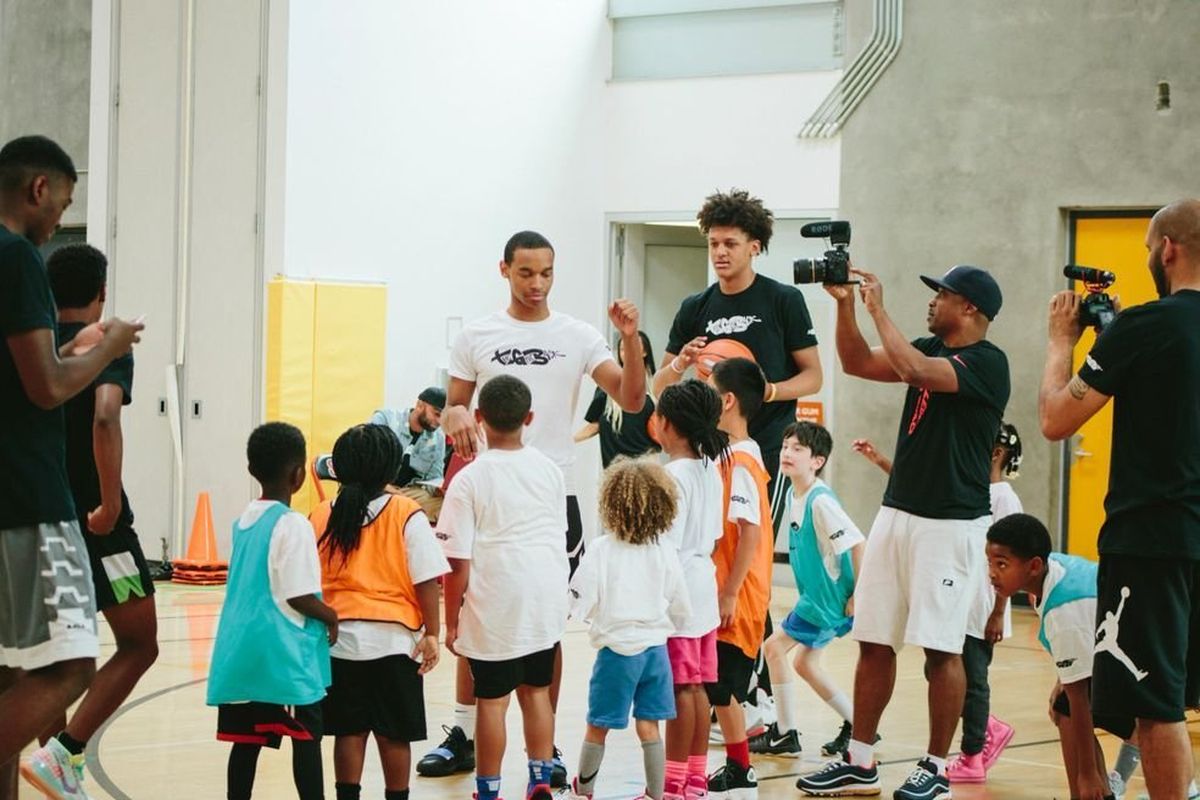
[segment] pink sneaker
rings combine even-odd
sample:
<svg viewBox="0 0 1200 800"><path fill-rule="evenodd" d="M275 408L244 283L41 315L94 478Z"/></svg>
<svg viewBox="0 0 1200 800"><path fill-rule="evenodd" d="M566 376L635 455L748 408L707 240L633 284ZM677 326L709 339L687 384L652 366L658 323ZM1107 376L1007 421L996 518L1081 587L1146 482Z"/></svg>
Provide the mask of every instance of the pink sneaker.
<svg viewBox="0 0 1200 800"><path fill-rule="evenodd" d="M987 775L987 769L984 765L982 754L969 755L961 753L947 764L945 771L946 776L951 783L982 783L986 781Z"/></svg>
<svg viewBox="0 0 1200 800"><path fill-rule="evenodd" d="M708 786L706 776L700 775L689 775L685 788L684 795L685 800L707 800L708 796Z"/></svg>
<svg viewBox="0 0 1200 800"><path fill-rule="evenodd" d="M1014 728L1010 725L993 716L989 716L985 737L985 741L981 755L985 771L991 769L1014 736Z"/></svg>

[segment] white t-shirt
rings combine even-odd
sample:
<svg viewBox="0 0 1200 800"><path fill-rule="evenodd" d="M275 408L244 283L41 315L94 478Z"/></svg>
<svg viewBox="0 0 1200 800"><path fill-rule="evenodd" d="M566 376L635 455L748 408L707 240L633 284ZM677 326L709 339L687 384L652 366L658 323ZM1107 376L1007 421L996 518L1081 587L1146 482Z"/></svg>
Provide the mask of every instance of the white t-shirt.
<svg viewBox="0 0 1200 800"><path fill-rule="evenodd" d="M985 633L986 623L994 608L996 600L995 592L986 574L987 562L984 558L984 574L978 584L978 590L968 617L967 634L975 638L982 639ZM990 493L991 515L993 523L1006 516L1023 511L1022 504L1009 482L1003 480L990 484ZM1012 634L1011 600L1005 607L1003 622L1002 638L1010 638Z"/></svg>
<svg viewBox="0 0 1200 800"><path fill-rule="evenodd" d="M691 611L683 570L674 548L661 541L651 544L635 545L622 541L611 535L602 535L590 544L570 585L570 616L581 621L590 621L589 639L596 649L607 647L620 655L634 656L651 647L665 644L668 637L675 635L679 624L686 621Z"/></svg>
<svg viewBox="0 0 1200 800"><path fill-rule="evenodd" d="M1087 598L1066 603L1053 608L1044 618L1044 630L1061 683L1065 685L1091 677L1096 638L1096 625L1097 603L1095 598ZM1049 560L1040 602L1034 605L1039 617L1043 617L1043 605L1052 590L1067 572L1059 562Z"/></svg>
<svg viewBox="0 0 1200 800"><path fill-rule="evenodd" d="M730 482L730 499L726 521L735 522L742 520L749 524L760 524L760 505L758 485L750 471L741 466L734 466ZM763 461L760 447L752 438L730 445L731 452L744 452L751 455L762 465Z"/></svg>
<svg viewBox="0 0 1200 800"><path fill-rule="evenodd" d="M367 620L347 620L339 623L338 641L331 647L330 656L347 660L373 660L396 654L412 657L417 644L424 632L424 628L414 631L399 623ZM407 567L414 586L449 572L449 565L426 515L422 511L411 515L404 527L404 542ZM390 495L382 495L369 503L364 526L376 517L390 499Z"/></svg>
<svg viewBox="0 0 1200 800"><path fill-rule="evenodd" d="M305 616L291 607L286 601L297 597L321 594L321 568L313 528L305 516L290 509L280 517L274 528L268 554L269 585L274 602L286 618L298 627L305 627ZM238 520L239 527L245 529L255 524L266 511L275 505L275 501L259 499L250 502Z"/></svg>
<svg viewBox="0 0 1200 800"><path fill-rule="evenodd" d="M465 656L488 661L508 660L544 650L559 642L566 627L569 567L563 539L566 528L566 492L561 469L534 447L525 446L518 450L485 450L455 476L443 503L436 531L448 558L471 560L470 576L459 620L457 650Z"/></svg>
<svg viewBox="0 0 1200 800"><path fill-rule="evenodd" d="M662 535L661 540L670 545L677 551L688 590L691 613L674 635L691 638L701 637L716 629L719 624L716 572L712 554L723 533L722 511L724 488L717 465L708 459L680 458L668 462L665 467L675 480L679 491L676 517L671 528Z"/></svg>
<svg viewBox="0 0 1200 800"><path fill-rule="evenodd" d="M832 494L823 494L814 499L812 507L814 529L818 546L826 572L832 581L839 580L841 573L841 556L856 545L865 541L865 537ZM791 521L800 527L804 524L808 495L818 486L828 488L824 481L819 478L802 494L793 496L791 503Z"/></svg>
<svg viewBox="0 0 1200 800"><path fill-rule="evenodd" d="M456 339L450 356L449 373L451 377L475 383L478 388L496 375L507 374L520 378L529 386L532 396L533 420L524 432L523 442L539 449L563 470L569 493L573 493L574 437L574 418L581 377L593 373L598 366L613 359L610 347L595 327L567 315L554 312L545 320L534 322L517 321L504 310L467 324Z"/></svg>

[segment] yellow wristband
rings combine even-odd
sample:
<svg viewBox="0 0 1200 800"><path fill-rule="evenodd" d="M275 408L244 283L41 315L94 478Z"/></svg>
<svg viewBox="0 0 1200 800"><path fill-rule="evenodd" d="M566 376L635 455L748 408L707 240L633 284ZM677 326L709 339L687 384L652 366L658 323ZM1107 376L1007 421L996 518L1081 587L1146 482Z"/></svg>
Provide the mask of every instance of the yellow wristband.
<svg viewBox="0 0 1200 800"><path fill-rule="evenodd" d="M770 392L765 402L774 402L777 392L777 385L773 383L769 383Z"/></svg>

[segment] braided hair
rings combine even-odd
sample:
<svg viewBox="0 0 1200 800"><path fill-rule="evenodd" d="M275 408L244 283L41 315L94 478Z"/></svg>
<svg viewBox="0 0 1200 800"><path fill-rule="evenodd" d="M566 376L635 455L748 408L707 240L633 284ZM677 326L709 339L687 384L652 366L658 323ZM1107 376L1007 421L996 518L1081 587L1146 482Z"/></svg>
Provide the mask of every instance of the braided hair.
<svg viewBox="0 0 1200 800"><path fill-rule="evenodd" d="M671 424L686 440L696 456L716 460L723 460L728 456L729 435L718 428L721 412L721 400L716 391L708 384L695 379L687 379L665 388L659 399L656 412Z"/></svg>
<svg viewBox="0 0 1200 800"><path fill-rule="evenodd" d="M399 439L391 429L383 425L361 424L348 429L335 442L332 453L340 484L336 501L333 505L325 530L321 534L318 545L332 554L340 555L343 564L357 548L370 502L382 494L387 484L394 480L400 468L403 450Z"/></svg>
<svg viewBox="0 0 1200 800"><path fill-rule="evenodd" d="M1012 478L1018 477L1018 470L1022 460L1022 443L1017 430L1013 424L1001 422L994 446L1001 449L1004 453L1003 467L1005 476Z"/></svg>

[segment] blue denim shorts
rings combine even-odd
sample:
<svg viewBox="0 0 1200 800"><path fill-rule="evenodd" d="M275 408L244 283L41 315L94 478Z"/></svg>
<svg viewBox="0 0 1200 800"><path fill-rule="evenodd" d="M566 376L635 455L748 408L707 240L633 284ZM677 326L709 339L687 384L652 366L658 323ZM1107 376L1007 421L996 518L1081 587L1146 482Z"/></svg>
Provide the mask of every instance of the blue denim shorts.
<svg viewBox="0 0 1200 800"><path fill-rule="evenodd" d="M674 719L676 715L672 672L666 644L649 648L636 656L623 656L605 647L598 651L590 683L587 722L593 726L611 729L623 729L628 727L631 711L634 720L661 720Z"/></svg>

